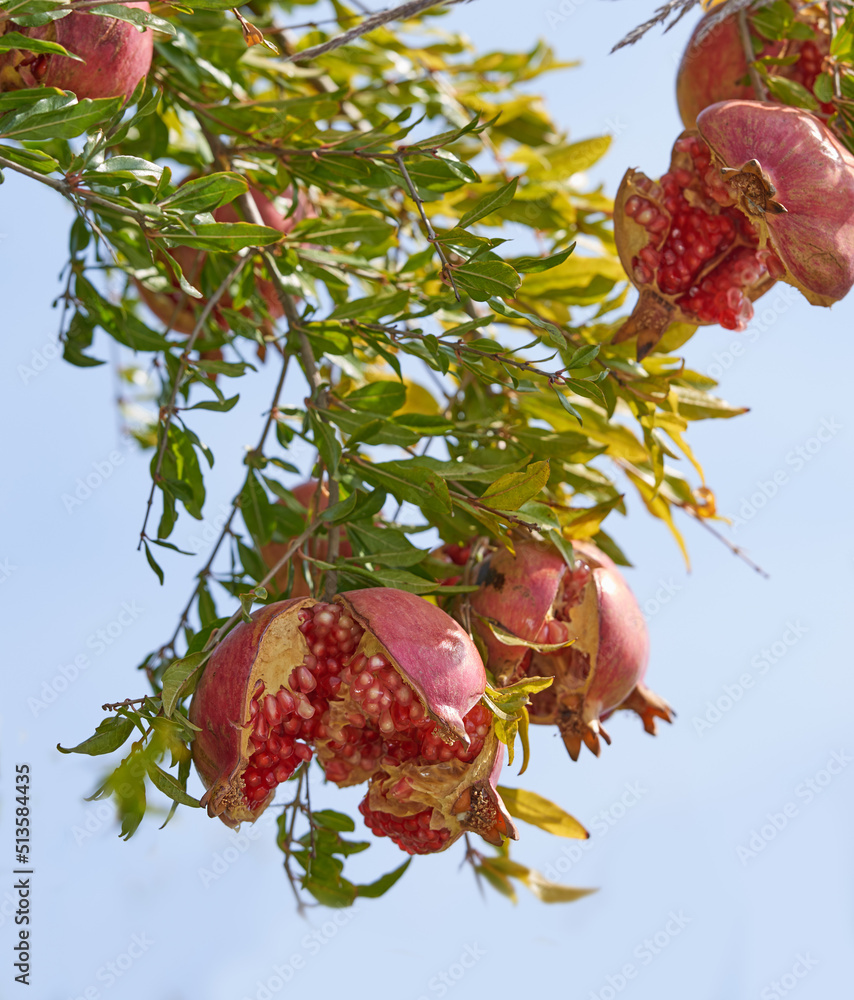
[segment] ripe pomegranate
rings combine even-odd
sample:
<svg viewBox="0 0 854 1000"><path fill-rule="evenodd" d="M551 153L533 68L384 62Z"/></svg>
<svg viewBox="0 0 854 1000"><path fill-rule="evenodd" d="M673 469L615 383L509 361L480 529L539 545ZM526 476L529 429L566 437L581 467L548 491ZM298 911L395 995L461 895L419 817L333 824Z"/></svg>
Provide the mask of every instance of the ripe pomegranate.
<svg viewBox="0 0 854 1000"><path fill-rule="evenodd" d="M79 62L56 54L39 54L17 49L0 52L0 92L44 85L74 92L79 99L92 98L129 97L150 68L153 50L153 33L149 30L140 31L136 26L125 21L84 12L73 12L65 17L37 27L22 27L11 21L5 21L5 31L15 31L32 38L56 42L85 61ZM151 12L148 2L129 2L124 5Z"/></svg>
<svg viewBox="0 0 854 1000"><path fill-rule="evenodd" d="M305 574L304 561L298 551L291 559L294 570L290 596L295 597L309 596L310 590ZM288 542L273 542L261 547L260 553L266 567L271 568L278 563L288 548ZM314 479L294 487L291 491L293 495L304 507L309 508L317 492L318 484ZM328 553L328 538L324 536L313 536L306 545L309 555L320 560L325 560ZM274 584L282 594L287 590L289 578L289 565L284 565L274 577ZM326 483L324 483L317 499L317 510L322 511L328 507L329 495ZM342 557L352 556L352 547L342 531L342 536L339 541L339 552Z"/></svg>
<svg viewBox="0 0 854 1000"><path fill-rule="evenodd" d="M766 292L785 271L770 248L763 247L759 230L737 205L736 197L713 166L709 148L696 134L684 133L674 144L670 168L657 183L635 169L627 170L618 191L614 211L616 246L626 272L640 294L633 313L613 338L615 344L636 336L638 359L645 357L672 323L683 322L698 325L719 324L728 329L744 330L753 313L752 301Z"/></svg>
<svg viewBox="0 0 854 1000"><path fill-rule="evenodd" d="M174 291L153 292L138 281L133 281L143 301L164 324L171 324L173 330L190 335L206 303L205 299L184 298L184 302L176 317L175 311L183 296L177 281L170 278ZM283 216L268 198L256 188L249 189L264 224L287 235L300 220L317 215L304 192L300 189L297 208L289 217ZM188 280L197 287L207 255L205 252L179 246L169 250L170 255L177 261ZM272 318L277 319L282 316L283 310L273 283L263 278L256 278L256 289L263 299ZM228 203L215 210L212 215L217 222L230 223L242 221L233 203ZM232 308L232 299L226 293L212 311L212 319L224 332L229 329L228 321L221 312L222 308ZM282 192L284 197L290 199L292 194L291 187ZM243 310L244 314L249 315L249 310Z"/></svg>
<svg viewBox="0 0 854 1000"><path fill-rule="evenodd" d="M760 244L770 248L784 269L784 280L798 288L811 304L828 306L843 298L854 284L854 158L819 119L801 109L749 101L731 101L712 105L698 116L699 137L707 145L725 189L759 234Z"/></svg>
<svg viewBox="0 0 854 1000"><path fill-rule="evenodd" d="M698 114L712 104L727 100L755 100L759 98L748 80L748 66L739 32L737 15L726 17L708 30L707 25L716 12L712 11L703 17L689 40L678 69L676 89L680 115L686 130L695 128ZM769 73L800 83L811 93L830 49L830 35L825 11L817 5L799 9L793 5L797 21L811 28L813 38L778 41L764 41L755 58L798 58L791 65L768 65ZM821 104L821 111L829 115L836 110L832 104Z"/></svg>
<svg viewBox="0 0 854 1000"><path fill-rule="evenodd" d="M648 635L644 619L632 593L613 561L590 542L574 541L575 564L571 569L555 550L531 543L517 544L515 554L499 548L484 563L481 589L470 598L474 612L527 642L555 646L574 640L573 644L551 651L539 651L525 645L500 643L486 622L474 616L473 625L487 648L487 664L501 684L510 684L526 676L554 676L552 686L533 696L529 717L536 724L557 724L572 759L577 760L583 742L597 756L600 751L600 737L610 744L610 738L601 725L601 718L630 700L645 720L650 710L642 706L643 691L640 687L648 660Z"/></svg>
<svg viewBox="0 0 854 1000"><path fill-rule="evenodd" d="M408 853L427 853L444 849L468 829L493 839L516 832L494 789L503 751L493 732L489 711L479 703L485 689L485 669L470 638L452 618L422 598L386 587L339 594L331 604L307 598L291 599L262 608L228 635L210 660L192 700L189 719L201 728L194 743L194 762L208 790L202 800L209 813L230 825L256 818L271 801L276 784L289 778L314 747L329 780L342 786L372 780L362 811L371 830L390 837Z"/></svg>

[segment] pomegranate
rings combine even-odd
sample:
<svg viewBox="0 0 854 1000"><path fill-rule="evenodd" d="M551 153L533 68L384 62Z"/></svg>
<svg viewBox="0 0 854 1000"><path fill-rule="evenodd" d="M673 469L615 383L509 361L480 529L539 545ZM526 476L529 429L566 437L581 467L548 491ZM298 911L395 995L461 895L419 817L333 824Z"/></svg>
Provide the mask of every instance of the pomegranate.
<svg viewBox="0 0 854 1000"><path fill-rule="evenodd" d="M770 247L784 269L784 280L798 288L811 304L828 306L843 298L854 284L854 158L820 120L801 109L749 101L728 101L707 107L698 117L699 137L706 143L726 190L759 234L761 245Z"/></svg>
<svg viewBox="0 0 854 1000"><path fill-rule="evenodd" d="M271 801L276 784L288 779L315 748L328 779L342 786L372 780L362 811L370 829L389 837L410 854L442 850L469 829L493 840L516 832L494 788L504 751L494 735L489 711L479 703L485 689L485 669L470 638L450 616L420 597L386 587L339 594L331 604L300 597L269 605L238 626L223 641L210 660L191 702L190 719L201 729L194 743L194 761L207 790L202 800L209 813L230 825L256 818Z"/></svg>
<svg viewBox="0 0 854 1000"><path fill-rule="evenodd" d="M487 663L501 685L512 683L526 676L554 676L553 685L532 697L529 717L536 724L557 724L572 759L577 760L583 742L597 756L600 751L600 737L610 744L610 738L601 725L602 717L622 706L642 682L648 659L648 636L643 616L631 592L613 561L590 542L574 541L575 565L570 568L555 550L530 543L517 544L515 555L504 549L496 550L484 564L481 589L470 598L475 617L472 622L487 650ZM501 643L485 619L528 644ZM641 708L640 693L625 707ZM564 647L544 650L535 646Z"/></svg>
<svg viewBox="0 0 854 1000"><path fill-rule="evenodd" d="M744 330L753 313L752 302L770 288L785 270L770 248L762 246L759 230L737 205L737 199L713 165L710 149L698 135L685 133L674 144L670 168L657 183L635 169L628 170L619 188L614 210L616 244L624 269L640 294L633 313L614 337L615 344L636 336L638 359L645 357L672 323L683 322L696 325L719 324L728 329Z"/></svg>
<svg viewBox="0 0 854 1000"><path fill-rule="evenodd" d="M305 574L304 561L298 551L291 559L294 570L290 593L292 597L310 596L310 589ZM278 563L288 548L288 542L273 542L261 547L260 553L266 567L271 568ZM294 497L306 508L310 508L318 488L317 481L311 480L294 487L291 491ZM309 555L320 560L325 560L328 553L328 538L324 536L313 536L307 543L306 547ZM287 590L289 579L289 565L284 565L274 577L274 584L282 594ZM329 495L325 482L317 500L317 510L322 511L328 507ZM339 542L339 552L342 557L352 556L352 549L342 530L342 536Z"/></svg>
<svg viewBox="0 0 854 1000"><path fill-rule="evenodd" d="M180 333L191 334L198 318L207 300L184 298L184 303L176 317L174 312L183 298L177 280L170 278L174 291L154 292L135 279L136 287L143 301L161 321ZM300 190L297 208L289 217L283 216L268 198L256 188L251 187L250 192L264 224L287 235L299 221L316 214L306 195ZM176 260L190 283L198 286L207 254L191 248L178 246L169 250L170 255ZM256 278L256 289L263 299L269 313L276 320L284 313L273 283L263 278ZM212 215L217 222L230 223L242 221L233 203L228 203L215 210ZM222 313L221 308L233 308L230 296L224 295L212 311L211 317L221 330L228 331L228 322ZM292 199L292 188L287 188L282 195L287 199ZM249 310L243 310L245 315L249 315Z"/></svg>
<svg viewBox="0 0 854 1000"><path fill-rule="evenodd" d="M686 130L695 128L698 114L712 104L727 100L745 99L754 100L759 98L748 80L748 66L739 32L737 16L726 17L709 29L707 25L716 12L712 11L703 17L689 40L678 70L676 89L680 115ZM778 41L763 40L755 58L797 58L791 65L768 65L768 72L802 84L811 94L830 49L830 37L826 12L817 5L799 9L793 5L798 23L809 26L813 33L813 38ZM822 113L831 114L836 110L832 104L821 104Z"/></svg>
<svg viewBox="0 0 854 1000"><path fill-rule="evenodd" d="M153 33L149 30L140 31L135 25L119 19L83 12L72 12L67 16L38 27L22 27L11 21L5 21L5 31L16 31L29 37L58 43L71 53L82 58L84 63L54 54L38 54L16 49L0 52L0 92L45 85L73 92L80 99L90 98L129 97L150 68L153 51ZM130 2L123 5L151 12L148 2Z"/></svg>

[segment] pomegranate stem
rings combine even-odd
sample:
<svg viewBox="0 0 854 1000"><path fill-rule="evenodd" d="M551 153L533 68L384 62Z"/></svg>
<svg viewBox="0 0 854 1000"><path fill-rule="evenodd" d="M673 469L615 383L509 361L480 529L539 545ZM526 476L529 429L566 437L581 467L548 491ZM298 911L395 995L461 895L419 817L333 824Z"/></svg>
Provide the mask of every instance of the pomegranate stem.
<svg viewBox="0 0 854 1000"><path fill-rule="evenodd" d="M768 100L768 94L760 75L754 64L755 60L755 55L752 44L746 10L740 10L737 15L738 29L748 67L748 72L757 100L764 102Z"/></svg>

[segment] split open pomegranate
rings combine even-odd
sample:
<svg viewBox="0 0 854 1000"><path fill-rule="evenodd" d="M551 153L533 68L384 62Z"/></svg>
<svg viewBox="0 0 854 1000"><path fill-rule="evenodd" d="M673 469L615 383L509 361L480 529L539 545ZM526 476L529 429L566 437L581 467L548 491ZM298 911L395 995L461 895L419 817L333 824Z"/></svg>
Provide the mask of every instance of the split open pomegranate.
<svg viewBox="0 0 854 1000"><path fill-rule="evenodd" d="M529 717L536 724L557 725L571 758L576 761L583 743L598 756L601 739L610 744L610 738L602 726L601 719L619 707L632 708L641 715L649 732L648 717L670 718L668 706L641 685L648 661L648 634L643 616L631 591L613 561L590 542L573 541L576 560L571 568L555 549L529 543L516 545L515 554L501 547L486 559L481 576L482 588L469 599L475 615L472 623L487 649L487 664L501 684L509 684L528 676L553 676L552 686L532 696ZM513 644L512 635L525 642ZM536 646L560 647L545 650Z"/></svg>
<svg viewBox="0 0 854 1000"><path fill-rule="evenodd" d="M209 813L230 825L257 818L272 799L276 785L290 777L302 761L310 759L314 747L329 780L343 786L372 780L362 811L368 826L412 854L444 849L469 830L499 843L502 835L515 837L515 829L494 788L504 751L494 734L490 713L480 702L485 689L485 670L472 640L450 616L420 597L385 587L339 594L331 604L300 597L268 606L234 629L218 647L197 687L190 709L190 719L201 728L194 743L194 762L208 790L202 800Z"/></svg>

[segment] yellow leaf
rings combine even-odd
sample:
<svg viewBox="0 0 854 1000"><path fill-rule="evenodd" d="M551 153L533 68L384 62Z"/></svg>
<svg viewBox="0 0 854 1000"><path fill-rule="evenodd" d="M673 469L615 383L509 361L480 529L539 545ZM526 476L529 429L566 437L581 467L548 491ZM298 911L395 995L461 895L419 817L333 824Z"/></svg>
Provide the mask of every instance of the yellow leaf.
<svg viewBox="0 0 854 1000"><path fill-rule="evenodd" d="M542 902L549 903L572 902L598 891L597 889L588 889L576 888L548 881L538 873L532 872L530 876L522 881L531 892Z"/></svg>
<svg viewBox="0 0 854 1000"><path fill-rule="evenodd" d="M505 803L509 812L513 817L536 826L554 835L574 839L587 839L590 835L577 820L554 803L536 793L521 789L500 787L498 791Z"/></svg>

